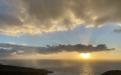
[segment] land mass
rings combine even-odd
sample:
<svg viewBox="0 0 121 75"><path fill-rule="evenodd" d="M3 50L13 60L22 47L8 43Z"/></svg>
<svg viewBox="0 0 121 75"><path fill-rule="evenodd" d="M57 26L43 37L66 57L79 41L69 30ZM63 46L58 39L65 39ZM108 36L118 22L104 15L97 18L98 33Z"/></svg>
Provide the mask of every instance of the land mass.
<svg viewBox="0 0 121 75"><path fill-rule="evenodd" d="M15 66L3 65L0 64L0 75L48 75L48 73L52 73L54 72L43 69L38 69L28 68Z"/></svg>

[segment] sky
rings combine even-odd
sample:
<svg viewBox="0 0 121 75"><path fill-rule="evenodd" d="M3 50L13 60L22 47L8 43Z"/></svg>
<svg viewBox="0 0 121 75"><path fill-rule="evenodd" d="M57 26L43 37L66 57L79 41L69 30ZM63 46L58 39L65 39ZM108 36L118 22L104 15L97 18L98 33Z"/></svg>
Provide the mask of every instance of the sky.
<svg viewBox="0 0 121 75"><path fill-rule="evenodd" d="M121 9L120 11L121 4L121 0L35 0L10 0L12 1L6 0L0 0L0 43L6 43L22 45L35 46L39 46L44 47L48 45L52 46L62 44L66 45L70 44L74 45L75 44L80 44L89 45L89 44L93 45L104 44L109 48L115 48L115 51L95 53L93 54L94 56L98 55L99 57L108 59L109 56L113 56L111 57L115 59L120 59L119 57L121 54L121 50L120 52L121 46L121 39L120 41L121 35ZM71 53L70 56L75 54L76 53ZM68 56L68 53L64 53L67 54ZM102 56L105 55L105 57Z"/></svg>

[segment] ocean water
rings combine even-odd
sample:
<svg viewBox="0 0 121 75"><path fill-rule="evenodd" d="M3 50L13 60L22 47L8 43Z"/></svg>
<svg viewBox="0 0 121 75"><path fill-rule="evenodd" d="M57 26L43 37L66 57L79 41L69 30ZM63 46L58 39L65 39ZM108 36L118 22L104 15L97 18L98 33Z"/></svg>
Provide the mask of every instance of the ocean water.
<svg viewBox="0 0 121 75"><path fill-rule="evenodd" d="M26 67L38 68L47 69L54 72L54 73L48 75L101 75L101 73L102 73L109 70L121 70L121 61L89 61L91 62L87 61L74 61L70 60L72 61L68 60L70 61L64 60L0 60L1 65L2 64L9 65L21 66Z"/></svg>

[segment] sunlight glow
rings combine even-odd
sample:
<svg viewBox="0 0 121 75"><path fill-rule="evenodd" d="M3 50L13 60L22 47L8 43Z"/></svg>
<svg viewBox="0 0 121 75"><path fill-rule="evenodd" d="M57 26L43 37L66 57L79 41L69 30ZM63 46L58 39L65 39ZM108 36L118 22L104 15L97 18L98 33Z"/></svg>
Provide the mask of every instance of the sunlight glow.
<svg viewBox="0 0 121 75"><path fill-rule="evenodd" d="M90 53L81 53L80 56L82 59L90 59L91 56Z"/></svg>

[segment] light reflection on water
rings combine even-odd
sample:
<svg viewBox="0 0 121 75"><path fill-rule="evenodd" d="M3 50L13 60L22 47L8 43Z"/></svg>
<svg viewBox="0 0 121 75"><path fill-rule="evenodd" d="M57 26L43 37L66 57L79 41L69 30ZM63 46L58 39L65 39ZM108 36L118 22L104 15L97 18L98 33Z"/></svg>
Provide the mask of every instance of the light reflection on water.
<svg viewBox="0 0 121 75"><path fill-rule="evenodd" d="M94 73L93 69L89 63L86 63L82 65L81 68L80 75L94 75L93 71Z"/></svg>

